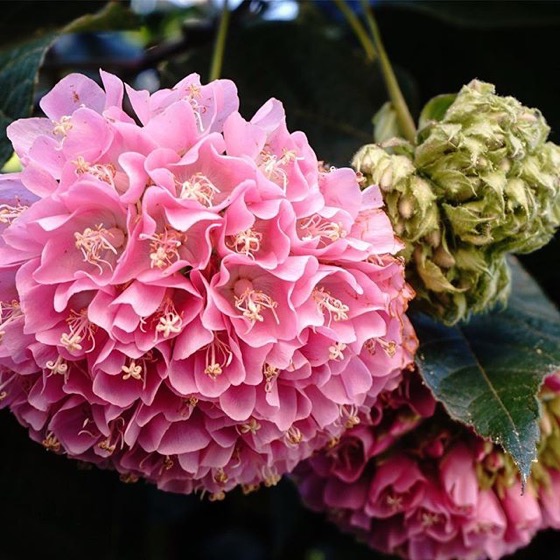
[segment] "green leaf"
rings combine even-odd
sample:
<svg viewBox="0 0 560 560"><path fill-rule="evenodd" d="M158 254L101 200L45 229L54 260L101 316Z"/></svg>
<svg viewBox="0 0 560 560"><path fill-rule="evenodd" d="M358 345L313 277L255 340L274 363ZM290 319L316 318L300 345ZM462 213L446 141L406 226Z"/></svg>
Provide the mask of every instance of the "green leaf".
<svg viewBox="0 0 560 560"><path fill-rule="evenodd" d="M420 114L419 121L419 129L421 129L431 121L441 121L445 115L446 111L455 100L458 94L444 94L436 96L426 103Z"/></svg>
<svg viewBox="0 0 560 560"><path fill-rule="evenodd" d="M398 124L396 111L395 111L391 102L386 102L376 114L373 119L374 131L374 139L376 143L382 143L397 137L403 138L403 135L400 130Z"/></svg>
<svg viewBox="0 0 560 560"><path fill-rule="evenodd" d="M125 5L119 2L112 1L105 6L98 12L93 14L87 14L82 16L65 26L62 31L65 33L78 33L133 29L139 26L140 22L140 18L135 14Z"/></svg>
<svg viewBox="0 0 560 560"><path fill-rule="evenodd" d="M227 41L222 77L233 79L238 87L242 113L247 119L272 96L279 99L285 106L289 130L304 130L319 158L336 165L347 165L356 151L363 145L373 141L372 117L387 99L385 87L377 65L369 63L360 51L330 28L325 28L315 22L311 24L268 22L241 29L232 29ZM212 45L190 52L185 59L175 61L164 70L165 84L170 86L189 73L198 71L206 81ZM417 93L415 84L408 74L397 68L396 72L408 102L412 107L416 106Z"/></svg>
<svg viewBox="0 0 560 560"><path fill-rule="evenodd" d="M12 146L6 135L6 128L13 121L19 118L26 117L30 114L32 108L33 94L37 73L46 52L54 38L55 34L48 34L36 39L32 40L0 52L0 169L12 155Z"/></svg>
<svg viewBox="0 0 560 560"><path fill-rule="evenodd" d="M469 323L454 327L447 327L423 315L412 318L421 342L417 357L417 362L423 378L438 400L442 402L451 417L472 427L480 435L500 444L512 457L519 468L523 481L529 476L532 461L536 458L536 445L538 441L540 407L537 396L544 377L560 368L560 314L534 281L517 262L512 260L510 264L513 270L513 291L507 308L473 318Z"/></svg>
<svg viewBox="0 0 560 560"><path fill-rule="evenodd" d="M30 116L33 104L33 95L39 69L43 61L46 52L58 34L51 32L34 39L0 50L0 170L12 155L12 146L6 136L6 127L15 120ZM99 12L83 16L64 27L63 32L81 32L102 31L120 29L128 29L137 25L138 21L126 6L116 2L109 2ZM87 3L91 8L92 2Z"/></svg>

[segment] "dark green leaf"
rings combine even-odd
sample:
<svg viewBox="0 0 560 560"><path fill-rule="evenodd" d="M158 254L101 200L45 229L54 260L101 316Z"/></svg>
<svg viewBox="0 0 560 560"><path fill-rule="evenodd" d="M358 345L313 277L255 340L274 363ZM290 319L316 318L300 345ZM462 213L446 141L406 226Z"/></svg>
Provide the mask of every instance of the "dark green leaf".
<svg viewBox="0 0 560 560"><path fill-rule="evenodd" d="M131 29L136 28L139 24L139 18L124 4L117 2L110 2L102 9L96 13L83 15L66 26L63 30L64 33L77 33L106 31Z"/></svg>
<svg viewBox="0 0 560 560"><path fill-rule="evenodd" d="M419 121L419 129L422 129L429 121L438 121L442 120L447 110L457 97L457 94L444 94L436 96L426 103L420 114Z"/></svg>
<svg viewBox="0 0 560 560"><path fill-rule="evenodd" d="M454 327L446 327L422 315L413 319L421 343L417 356L418 365L425 381L453 418L473 427L479 435L490 438L510 453L519 468L524 480L529 474L532 462L536 456L536 444L539 438L538 422L540 410L537 395L544 376L560 368L560 314L542 292L535 282L516 261L512 261L513 275L513 291L507 308L473 318L469 323Z"/></svg>
<svg viewBox="0 0 560 560"><path fill-rule="evenodd" d="M29 116L32 108L33 94L38 72L46 52L58 34L51 32L32 40L8 47L0 51L0 169L11 156L12 148L6 136L6 129L9 124L17 119ZM112 29L124 29L137 25L137 20L126 6L116 2L107 3L98 13L83 16L66 26L62 32L102 31ZM91 7L99 3L86 2Z"/></svg>
<svg viewBox="0 0 560 560"><path fill-rule="evenodd" d="M308 136L311 144L321 159L336 165L347 165L358 148L373 141L372 117L388 98L377 65L366 62L363 54L331 29L327 29L318 24L270 23L244 28L237 34L234 29L228 39L222 77L234 79L239 89L242 113L247 119L270 97L278 98L285 105L289 130L303 130ZM179 79L191 72L198 72L206 80L212 46L191 52L185 60L177 61L167 67L166 85L172 85ZM413 82L406 73L397 68L397 74L408 102L416 108L416 90Z"/></svg>
<svg viewBox="0 0 560 560"><path fill-rule="evenodd" d="M0 52L0 169L10 157L12 152L11 144L6 136L6 129L9 124L16 119L28 116L32 108L33 94L37 72L43 60L46 51L54 39L55 34L48 34L36 39L32 40Z"/></svg>

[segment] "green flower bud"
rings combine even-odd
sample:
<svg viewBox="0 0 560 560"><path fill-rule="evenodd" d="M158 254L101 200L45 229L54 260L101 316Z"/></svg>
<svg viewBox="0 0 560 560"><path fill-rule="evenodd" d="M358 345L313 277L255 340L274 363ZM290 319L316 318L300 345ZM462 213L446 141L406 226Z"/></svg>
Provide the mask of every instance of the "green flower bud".
<svg viewBox="0 0 560 560"><path fill-rule="evenodd" d="M408 279L417 293L416 306L446 323L451 325L466 318L472 313L479 313L498 304L505 305L510 292L510 278L509 269L504 255L483 252L475 246L467 244L461 244L452 251L445 245L445 236L441 245L436 249L423 245L417 245L407 269Z"/></svg>
<svg viewBox="0 0 560 560"><path fill-rule="evenodd" d="M414 160L419 172L432 181L451 235L463 242L503 252L527 252L535 250L548 242L559 224L560 188L559 147L545 142L550 129L538 110L526 108L513 98L497 96L491 84L474 81L463 88L444 113L440 121L429 120L419 134Z"/></svg>
<svg viewBox="0 0 560 560"><path fill-rule="evenodd" d="M408 260L414 249L414 244L423 238L439 230L439 212L431 185L417 174L411 158L405 155L388 154L381 146L370 144L362 147L355 156L352 163L355 169L365 176L368 184L376 184L382 189L387 212L397 235L402 238L406 246L401 254Z"/></svg>
<svg viewBox="0 0 560 560"><path fill-rule="evenodd" d="M396 139L386 141L381 145L366 145L354 156L353 165L371 183L380 185L387 212L397 235L406 243L402 254L407 261L407 277L417 294L416 305L450 325L500 303L505 304L509 293L510 277L505 254L531 252L548 242L560 224L560 147L546 141L549 129L539 110L526 108L513 98L497 96L492 85L473 80L455 96L440 96L429 102L422 113L417 147ZM387 107L379 118L384 125L383 134L390 130L390 113Z"/></svg>

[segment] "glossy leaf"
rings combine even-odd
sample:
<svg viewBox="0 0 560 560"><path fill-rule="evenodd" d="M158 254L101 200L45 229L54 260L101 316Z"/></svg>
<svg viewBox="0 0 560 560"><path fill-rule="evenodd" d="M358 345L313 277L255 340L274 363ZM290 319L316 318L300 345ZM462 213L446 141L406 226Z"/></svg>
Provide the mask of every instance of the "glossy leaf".
<svg viewBox="0 0 560 560"><path fill-rule="evenodd" d="M50 32L28 41L7 47L0 51L0 125L0 170L12 154L12 147L6 136L6 128L13 121L30 115L33 103L33 95L38 72L48 49L57 36L56 32ZM101 31L131 28L137 24L137 20L126 6L116 2L111 2L102 8L99 12L82 16L65 27L61 32L80 32Z"/></svg>
<svg viewBox="0 0 560 560"><path fill-rule="evenodd" d="M457 94L444 94L436 96L426 103L420 114L419 121L419 130L431 121L438 121L442 120L447 110L457 97Z"/></svg>
<svg viewBox="0 0 560 560"><path fill-rule="evenodd" d="M135 29L139 24L139 17L132 12L126 5L119 2L110 2L97 13L84 15L68 24L62 31L68 33L99 32L104 31Z"/></svg>
<svg viewBox="0 0 560 560"><path fill-rule="evenodd" d="M416 360L426 383L454 419L473 427L478 434L500 444L511 455L518 466L524 480L529 475L532 461L536 458L536 444L539 438L539 417L540 409L537 396L544 377L560 368L560 314L542 292L535 282L516 261L512 261L513 277L513 291L506 309L496 310L489 314L475 317L468 323L453 327L446 327L425 316L415 316L414 322L421 344Z"/></svg>
<svg viewBox="0 0 560 560"><path fill-rule="evenodd" d="M32 109L33 95L37 73L46 52L54 38L55 34L49 34L0 52L0 109L0 169L12 155L12 146L6 136L6 128L12 121L29 115Z"/></svg>

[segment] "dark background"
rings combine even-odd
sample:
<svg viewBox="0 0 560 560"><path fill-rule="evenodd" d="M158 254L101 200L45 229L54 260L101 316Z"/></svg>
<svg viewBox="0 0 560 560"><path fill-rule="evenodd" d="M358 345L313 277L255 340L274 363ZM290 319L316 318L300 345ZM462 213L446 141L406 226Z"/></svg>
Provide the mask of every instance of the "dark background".
<svg viewBox="0 0 560 560"><path fill-rule="evenodd" d="M121 560L227 559L232 560L307 560L374 559L383 557L343 535L320 516L303 509L289 480L247 497L235 492L219 503L164 493L145 483L123 484L115 473L82 468L74 462L52 454L28 439L25 430L5 411L0 411L0 560L40 559ZM455 91L474 77L496 84L498 93L516 96L526 105L540 107L552 129L552 139L560 143L560 46L560 4L554 2L382 2L375 9L386 47L415 115L432 95ZM371 117L385 99L378 73L363 61L356 44L330 2L304 2L304 23L262 23L246 9L234 17L223 75L238 80L246 117L272 94L286 102L290 127L305 129L313 146L329 160L343 165L371 135ZM130 81L149 64L143 56L111 38L83 37L75 40L84 53L81 59L71 58L72 50L56 49L48 55L38 91L45 90L69 69L91 72L98 61ZM27 34L46 24L72 19L91 2L13 2L0 2L0 31L12 36ZM204 78L215 25L214 20L189 28L175 49L169 63L159 66L162 84L167 84L196 69ZM558 238L542 250L523 259L556 304L560 303L560 250ZM559 559L560 535L550 531L539 534L532 544L511 558L550 560ZM161 16L151 16L152 41L162 41ZM324 51L322 37L330 37L330 48Z"/></svg>

